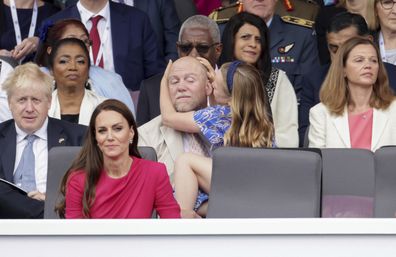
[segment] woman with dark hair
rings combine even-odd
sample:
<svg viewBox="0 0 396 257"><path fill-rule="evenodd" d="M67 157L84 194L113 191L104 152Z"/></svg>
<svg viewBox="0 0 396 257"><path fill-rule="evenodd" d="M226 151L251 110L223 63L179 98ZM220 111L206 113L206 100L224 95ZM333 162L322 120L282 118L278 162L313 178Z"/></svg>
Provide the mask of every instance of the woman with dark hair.
<svg viewBox="0 0 396 257"><path fill-rule="evenodd" d="M44 28L40 36L40 45L35 58L35 62L40 66L49 68L48 64L48 60L51 47L53 45L58 41L65 38L77 38L83 41L88 51L90 51L91 42L89 38L89 33L81 21L73 19L67 19L56 22L55 24L49 23L45 24ZM122 80L121 76L113 72L105 70L97 66L91 65L89 71L89 79L92 91L103 97L117 99L121 101L127 105L134 115L135 113L135 108L129 93Z"/></svg>
<svg viewBox="0 0 396 257"><path fill-rule="evenodd" d="M269 46L269 37L268 29L263 19L253 14L243 12L233 16L228 22L225 28L222 40L223 44L223 48L219 63L223 63L238 60L245 62L254 66L259 70L271 109L273 121L275 129L275 138L278 147L298 147L298 136L297 99L293 88L284 71L272 67Z"/></svg>
<svg viewBox="0 0 396 257"><path fill-rule="evenodd" d="M328 73L320 91L320 103L311 108L309 116L310 121L309 138L309 146L320 148L361 148L374 151L385 145L396 145L395 127L396 107L395 97L390 87L386 70L381 60L379 51L376 45L371 39L356 37L348 40L341 46L332 62Z"/></svg>
<svg viewBox="0 0 396 257"><path fill-rule="evenodd" d="M52 117L84 125L88 125L92 113L98 104L106 99L92 91L88 82L88 75L90 64L89 53L83 41L75 38L66 38L56 42L51 49L51 53L49 57L49 64L51 72L54 78L55 85L55 89L52 94L52 100L50 109L48 115Z"/></svg>
<svg viewBox="0 0 396 257"><path fill-rule="evenodd" d="M92 115L84 145L80 153L62 180L61 193L65 196L65 200L56 208L61 217L72 218L150 218L154 208L161 218L180 218L180 209L174 198L165 165L160 163L142 159L137 149L138 137L137 127L132 114L124 104L114 99L109 99L98 105Z"/></svg>
<svg viewBox="0 0 396 257"><path fill-rule="evenodd" d="M49 3L39 0L0 0L0 55L11 57L19 61L23 59L26 61L31 61L34 56L29 56L36 51L38 44L38 30L39 26L44 19L55 14L58 10L56 7Z"/></svg>

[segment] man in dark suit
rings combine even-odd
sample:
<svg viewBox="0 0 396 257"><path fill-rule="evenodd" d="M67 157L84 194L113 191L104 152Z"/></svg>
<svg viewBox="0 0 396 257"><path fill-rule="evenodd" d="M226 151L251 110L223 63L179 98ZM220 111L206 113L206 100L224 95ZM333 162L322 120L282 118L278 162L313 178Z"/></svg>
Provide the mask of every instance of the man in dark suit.
<svg viewBox="0 0 396 257"><path fill-rule="evenodd" d="M117 3L107 0L80 0L77 4L69 7L47 19L55 22L62 19L73 18L81 20L90 32L93 25L91 18L101 15L103 17L98 23L98 31L103 49L103 55L96 58L92 63L96 65L100 65L100 61L103 56L103 67L120 74L126 87L132 91L139 91L141 81L163 71L165 62L159 48L155 33L146 14L136 8Z"/></svg>
<svg viewBox="0 0 396 257"><path fill-rule="evenodd" d="M178 53L179 57L189 56L196 57L200 56L208 60L212 65L215 68L222 49L222 45L220 42L220 33L217 24L212 20L205 16L200 15L196 15L189 18L182 24L179 35L179 40L177 44ZM160 89L160 82L163 74L162 73L143 81L140 92L137 110L137 122L138 126L143 125L143 124L160 115L159 101Z"/></svg>
<svg viewBox="0 0 396 257"><path fill-rule="evenodd" d="M327 43L331 59L333 59L339 47L349 39L355 36L372 37L370 34L365 20L361 15L344 12L333 17L327 30ZM322 66L312 67L311 71L303 75L301 99L299 107L299 132L300 146L303 146L306 130L309 125L309 112L311 108L320 102L319 95L321 86L329 70L330 64L327 64ZM385 67L387 70L390 85L396 93L396 66L384 62Z"/></svg>
<svg viewBox="0 0 396 257"><path fill-rule="evenodd" d="M29 193L27 195L23 194L17 189L0 180L0 218L43 218L48 159L48 150L56 146L74 146L81 145L85 134L86 127L47 117L51 102L51 89L52 79L40 70L37 65L29 63L16 68L3 84L3 89L7 92L8 100L13 119L0 123L0 174L0 178L15 184ZM33 137L32 141L28 140Z"/></svg>
<svg viewBox="0 0 396 257"><path fill-rule="evenodd" d="M176 43L178 34L180 27L180 22L176 11L175 4L173 0L134 0L132 2L133 6L147 14L150 20L153 29L156 34L159 47L161 53L164 57L166 61L170 59L174 60L177 59ZM65 3L67 7L77 3L79 0L69 0ZM126 4L130 4L130 2L123 2ZM119 0L114 2L120 2Z"/></svg>

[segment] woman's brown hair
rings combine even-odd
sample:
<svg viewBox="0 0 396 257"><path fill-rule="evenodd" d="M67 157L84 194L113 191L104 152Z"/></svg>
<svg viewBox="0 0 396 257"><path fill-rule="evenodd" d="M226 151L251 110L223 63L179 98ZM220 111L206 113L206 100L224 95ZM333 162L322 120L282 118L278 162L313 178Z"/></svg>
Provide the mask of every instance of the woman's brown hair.
<svg viewBox="0 0 396 257"><path fill-rule="evenodd" d="M83 216L89 218L90 216L90 209L95 199L95 190L101 173L103 168L103 155L97 144L95 134L95 125L97 116L103 111L114 111L122 115L127 121L129 126L133 128L134 134L132 142L129 146L129 155L141 158L140 154L137 147L138 141L138 135L137 126L132 114L127 106L118 100L112 99L108 99L98 105L92 114L84 143L80 152L63 178L61 183L60 194L64 197L66 193L66 188L69 177L74 171L84 171L86 175L82 205L83 205ZM55 209L61 218L65 218L65 199L63 198L60 204Z"/></svg>
<svg viewBox="0 0 396 257"><path fill-rule="evenodd" d="M390 105L394 98L394 95L391 88L390 88L386 70L380 56L379 50L373 41L367 38L359 37L354 37L345 42L338 51L331 65L327 75L320 91L320 100L329 110L333 114L339 116L343 114L346 106L354 105L349 92L347 79L344 73L344 69L350 53L357 45L370 45L375 49L377 56L379 66L377 79L373 86L373 91L369 103L372 108L381 109L387 109Z"/></svg>

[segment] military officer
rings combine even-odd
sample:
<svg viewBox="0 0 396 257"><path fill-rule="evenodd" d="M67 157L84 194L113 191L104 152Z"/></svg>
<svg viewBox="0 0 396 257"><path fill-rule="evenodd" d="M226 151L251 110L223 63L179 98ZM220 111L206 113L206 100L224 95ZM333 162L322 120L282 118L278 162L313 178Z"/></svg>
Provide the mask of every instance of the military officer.
<svg viewBox="0 0 396 257"><path fill-rule="evenodd" d="M316 1L312 0L280 0L277 1L275 13L281 16L291 16L301 18L309 22L306 22L308 26L312 27L319 9L319 5ZM209 16L211 18L219 23L227 22L230 17L239 12L243 10L241 1L235 1L232 0L228 1L223 1L223 6L213 11Z"/></svg>

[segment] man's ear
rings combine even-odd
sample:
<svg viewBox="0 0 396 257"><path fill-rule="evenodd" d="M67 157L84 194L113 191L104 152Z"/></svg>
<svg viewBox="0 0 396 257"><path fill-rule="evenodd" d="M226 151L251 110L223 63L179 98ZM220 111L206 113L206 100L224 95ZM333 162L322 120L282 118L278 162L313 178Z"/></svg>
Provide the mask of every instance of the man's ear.
<svg viewBox="0 0 396 257"><path fill-rule="evenodd" d="M218 60L222 52L223 46L223 45L224 44L220 43L216 45L215 49L216 55L216 59Z"/></svg>
<svg viewBox="0 0 396 257"><path fill-rule="evenodd" d="M208 78L206 81L205 90L205 92L206 96L210 96L213 92L213 88L212 83L211 84Z"/></svg>
<svg viewBox="0 0 396 257"><path fill-rule="evenodd" d="M368 35L366 36L368 40L369 38L370 41L374 41L374 37L371 35Z"/></svg>
<svg viewBox="0 0 396 257"><path fill-rule="evenodd" d="M52 50L52 47L49 46L47 49L47 54L50 55Z"/></svg>

